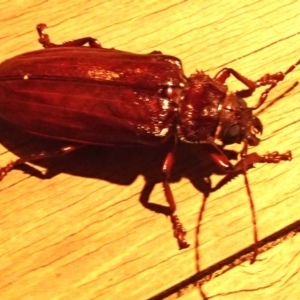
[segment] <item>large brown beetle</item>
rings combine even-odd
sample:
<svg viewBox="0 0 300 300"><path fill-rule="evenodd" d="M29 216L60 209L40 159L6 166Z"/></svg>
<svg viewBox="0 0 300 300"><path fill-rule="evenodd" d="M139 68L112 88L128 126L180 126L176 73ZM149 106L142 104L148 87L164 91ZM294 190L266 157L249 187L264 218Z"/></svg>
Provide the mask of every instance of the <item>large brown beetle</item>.
<svg viewBox="0 0 300 300"><path fill-rule="evenodd" d="M232 69L224 68L213 78L202 72L197 72L188 78L183 73L181 62L177 57L165 55L158 51L147 54L136 54L102 47L97 40L89 37L68 42L58 45L51 43L48 35L44 33L45 24L38 24L37 29L40 37L39 41L46 49L26 53L4 61L0 66L0 117L21 129L34 134L77 143L79 146L66 146L53 153L44 152L17 160L0 169L0 180L15 166L34 160L65 154L87 144L111 146L116 145L124 146L139 145L157 146L169 140L173 143L166 156L162 169L164 191L168 203L175 236L181 249L189 246L185 238L186 232L177 216L176 207L168 181L174 159L174 152L177 140L188 143L210 145L209 153L214 163L226 173L243 173L250 201L255 234L255 245L254 260L257 254L257 243L256 222L250 190L246 175L246 170L255 163L273 163L291 159L290 151L283 154L275 152L264 155L253 153L247 154L248 145L257 145L260 141L256 135L262 133L263 127L261 121L252 113L265 102L271 89L298 65L300 61L293 65L285 73L267 74L255 82L249 79ZM231 74L247 87L247 96L251 95L259 86L270 86L262 93L255 107L248 107L241 93L229 93L225 82ZM223 151L224 146L233 143L243 143L240 160L233 166ZM88 43L90 47L82 47Z"/></svg>

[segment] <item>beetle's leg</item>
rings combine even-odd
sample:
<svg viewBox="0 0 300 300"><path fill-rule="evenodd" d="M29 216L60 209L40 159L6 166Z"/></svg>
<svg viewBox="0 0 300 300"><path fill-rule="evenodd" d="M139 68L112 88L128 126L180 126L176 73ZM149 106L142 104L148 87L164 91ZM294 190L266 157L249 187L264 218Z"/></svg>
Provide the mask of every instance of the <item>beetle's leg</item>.
<svg viewBox="0 0 300 300"><path fill-rule="evenodd" d="M172 150L168 153L166 157L162 168L163 180L162 182L167 202L168 202L170 209L170 215L173 226L174 235L178 242L179 248L182 249L189 247L189 245L185 238L186 232L186 231L178 217L176 211L176 204L169 184L168 179L174 162L175 150L176 142L175 142Z"/></svg>
<svg viewBox="0 0 300 300"><path fill-rule="evenodd" d="M265 91L262 95L269 92L266 92L276 86L275 85L279 82L283 80L286 74L291 72L300 61L288 69L285 73L281 72L276 73L271 75L267 74L262 77L258 80L254 81L242 75L237 71L233 69L229 68L225 68L218 72L214 78L217 81L223 84L224 84L227 79L228 79L230 75L232 75L246 86L247 86L250 91L251 92L246 95L249 96L256 90L256 88L263 86L270 85L270 88Z"/></svg>
<svg viewBox="0 0 300 300"><path fill-rule="evenodd" d="M87 44L92 48L102 48L98 40L90 37L87 37L70 41L65 42L61 44L55 44L50 41L49 35L45 34L44 31L47 27L47 25L45 24L38 24L37 26L37 30L40 38L38 39L39 43L43 45L44 48L63 47L78 47Z"/></svg>
<svg viewBox="0 0 300 300"><path fill-rule="evenodd" d="M261 95L259 99L257 104L251 108L255 109L259 108L266 100L270 91L279 83L277 82L283 81L286 75L293 71L296 67L296 66L300 65L300 59L295 64L291 65L285 72L278 72L274 74L266 74L259 79L260 80L253 81L245 77L235 70L230 68L225 68L221 70L215 75L214 79L222 84L228 79L231 74L238 80L248 87L249 91L246 93L239 93L239 95L243 97L247 97L251 96L254 91L259 87L269 85L269 86Z"/></svg>
<svg viewBox="0 0 300 300"><path fill-rule="evenodd" d="M259 155L259 154L255 152L250 154L248 154L239 161L237 163L234 167L233 171L237 173L238 172L242 172L243 167L243 163L245 165L247 169L251 168L253 167L255 163L278 163L281 161L289 161L292 159L292 155L291 151L287 151L286 153L281 154L276 151L275 151L271 153L267 153L263 155Z"/></svg>
<svg viewBox="0 0 300 300"><path fill-rule="evenodd" d="M278 163L281 161L289 161L293 158L290 150L285 153L281 154L276 151L262 155L255 152L250 154L242 155L242 158L234 165L232 164L224 153L220 148L213 144L208 144L209 148L208 152L215 165L219 167L226 175L217 185L213 190L216 190L220 188L225 184L232 180L236 176L243 173L244 169L249 170L247 169L253 168L255 163Z"/></svg>
<svg viewBox="0 0 300 300"><path fill-rule="evenodd" d="M254 153L248 154L240 160L234 165L230 163L225 154L222 155L221 152L209 153L215 163L219 167L227 174L212 190L217 190L230 181L238 175L243 173L244 168L248 169L253 168L255 163L278 163L281 161L289 161L293 158L290 150L285 153L281 154L276 151L271 153L267 153L263 155L259 155L258 153Z"/></svg>
<svg viewBox="0 0 300 300"><path fill-rule="evenodd" d="M261 86L270 85L270 87L263 92L260 97L257 104L253 107L251 108L255 109L259 108L266 100L270 91L281 81L284 80L285 76L291 72L296 68L296 66L300 64L300 60L298 60L295 64L291 65L283 74L283 72L279 72L271 75L269 74L264 75L263 77L256 81L256 83L257 87Z"/></svg>
<svg viewBox="0 0 300 300"><path fill-rule="evenodd" d="M20 158L12 162L11 162L4 167L0 168L0 181L6 176L8 172L9 172L17 166L20 165L24 164L27 162L29 162L46 158L52 157L56 157L64 155L82 147L81 145L79 146L69 146L61 147L59 150L51 152L46 152L44 151L38 154L34 154L24 158Z"/></svg>
<svg viewBox="0 0 300 300"><path fill-rule="evenodd" d="M256 88L257 87L256 82L249 79L245 77L235 70L230 68L224 68L221 70L215 75L214 79L219 82L219 83L224 84L228 78L232 75L246 86L253 92Z"/></svg>

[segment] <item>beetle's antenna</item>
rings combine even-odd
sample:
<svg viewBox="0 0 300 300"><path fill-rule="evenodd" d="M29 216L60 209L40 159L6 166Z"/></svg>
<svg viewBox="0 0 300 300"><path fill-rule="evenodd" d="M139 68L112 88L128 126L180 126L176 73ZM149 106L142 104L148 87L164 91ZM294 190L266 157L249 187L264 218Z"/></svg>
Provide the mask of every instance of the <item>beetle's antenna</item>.
<svg viewBox="0 0 300 300"><path fill-rule="evenodd" d="M247 175L247 166L245 158L247 156L248 144L246 140L244 142L244 147L241 152L242 168L242 173L243 171L245 185L250 205L253 228L254 246L254 253L251 262L251 264L255 262L258 252L258 237L257 226L255 208L249 183Z"/></svg>

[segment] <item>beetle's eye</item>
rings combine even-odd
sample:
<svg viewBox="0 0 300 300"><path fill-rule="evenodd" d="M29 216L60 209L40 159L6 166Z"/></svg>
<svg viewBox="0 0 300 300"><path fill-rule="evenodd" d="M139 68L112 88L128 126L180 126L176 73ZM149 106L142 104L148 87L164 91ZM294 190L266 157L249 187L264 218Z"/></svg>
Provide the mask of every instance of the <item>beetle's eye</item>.
<svg viewBox="0 0 300 300"><path fill-rule="evenodd" d="M222 141L223 139L224 144L230 144L234 143L239 142L240 132L241 134L241 128L238 124L234 124L225 130L223 136Z"/></svg>

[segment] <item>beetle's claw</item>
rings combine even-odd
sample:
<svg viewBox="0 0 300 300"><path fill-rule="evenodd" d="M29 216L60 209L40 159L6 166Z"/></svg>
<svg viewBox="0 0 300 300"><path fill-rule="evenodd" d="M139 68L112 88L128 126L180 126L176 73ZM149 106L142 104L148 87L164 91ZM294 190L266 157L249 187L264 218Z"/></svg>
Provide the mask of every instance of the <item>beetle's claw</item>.
<svg viewBox="0 0 300 300"><path fill-rule="evenodd" d="M173 226L174 233L174 237L177 239L180 251L182 249L188 248L191 245L186 241L185 237L186 235L186 231L179 219L177 215L175 213L171 215L171 219Z"/></svg>
<svg viewBox="0 0 300 300"><path fill-rule="evenodd" d="M190 245L182 235L181 237L177 237L179 248L179 250L185 249L189 247Z"/></svg>

